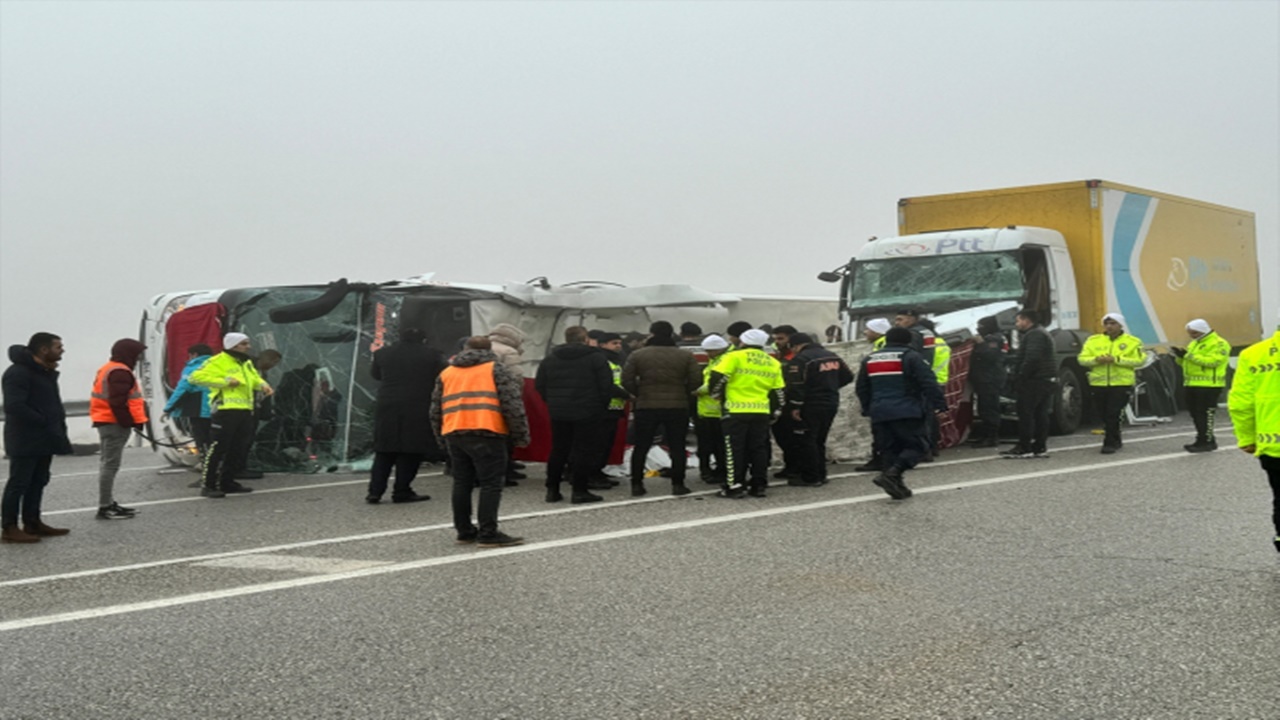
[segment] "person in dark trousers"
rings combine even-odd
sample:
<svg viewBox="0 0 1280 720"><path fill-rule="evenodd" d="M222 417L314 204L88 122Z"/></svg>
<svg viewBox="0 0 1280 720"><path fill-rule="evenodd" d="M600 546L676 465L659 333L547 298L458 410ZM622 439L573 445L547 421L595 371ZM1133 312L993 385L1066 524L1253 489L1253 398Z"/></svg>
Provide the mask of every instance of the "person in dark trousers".
<svg viewBox="0 0 1280 720"><path fill-rule="evenodd" d="M791 480L801 476L801 461L796 440L796 425L789 412L783 412L771 427L771 434L782 455L783 467L772 476L776 479ZM783 324L769 331L777 359L784 368L795 355L795 351L791 343L791 338L797 331L792 325Z"/></svg>
<svg viewBox="0 0 1280 720"><path fill-rule="evenodd" d="M785 409L785 383L779 362L762 349L769 341L769 335L761 329L748 329L740 335L742 347L725 355L709 376L709 395L722 403L725 411L722 422L726 446L726 480L718 496L731 499L740 499L746 495L763 499L767 495L768 477L767 472L770 455L769 427Z"/></svg>
<svg viewBox="0 0 1280 720"><path fill-rule="evenodd" d="M656 321L650 327L650 337L645 347L633 353L627 360L622 372L622 384L626 391L636 397L633 414L635 419L634 442L631 458L631 496L644 496L647 491L644 484L645 460L660 429L671 458L672 495L684 495L690 492L685 483L687 467L686 444L691 396L702 383L702 372L692 352L678 347L672 325L665 321Z"/></svg>
<svg viewBox="0 0 1280 720"><path fill-rule="evenodd" d="M1084 343L1076 359L1081 366L1088 369L1088 379L1092 392L1101 406L1105 432L1100 454L1114 454L1122 447L1121 424L1135 385L1137 369L1142 366L1146 358L1141 339L1124 331L1125 320L1122 314L1111 312L1102 318L1103 332L1090 336Z"/></svg>
<svg viewBox="0 0 1280 720"><path fill-rule="evenodd" d="M622 390L614 385L611 369L604 353L598 348L589 346L587 328L574 326L564 330L566 343L553 349L539 365L535 378L535 388L547 405L551 425L552 445L547 464L546 502L558 502L563 499L559 487L568 465L572 490L571 502L576 504L598 502L604 498L589 492L588 484L599 455L600 425L606 418L610 399Z"/></svg>
<svg viewBox="0 0 1280 720"><path fill-rule="evenodd" d="M438 438L445 438L452 458L453 480L451 503L457 544L477 543L481 549L520 545L524 538L510 536L498 529L498 514L508 462L508 446L525 447L531 441L522 396L523 378L503 364L491 350L491 340L484 335L468 339L466 346L437 377L430 403L431 427ZM472 494L479 487L476 523L472 524Z"/></svg>
<svg viewBox="0 0 1280 720"><path fill-rule="evenodd" d="M0 379L3 396L5 454L9 455L9 473L0 504L0 541L7 543L35 543L46 537L66 535L71 531L46 525L41 518L43 492L51 477L51 463L54 455L68 455L72 453L65 420L65 413L58 385L58 365L64 353L64 346L60 337L51 333L37 331L25 345L14 345L9 348L10 366ZM19 518L25 527L19 527Z"/></svg>
<svg viewBox="0 0 1280 720"><path fill-rule="evenodd" d="M1280 324L1272 336L1250 346L1240 353L1237 368L1228 397L1228 406L1238 449L1256 457L1267 476L1272 494L1272 518L1275 531L1274 548L1280 552Z"/></svg>
<svg viewBox="0 0 1280 720"><path fill-rule="evenodd" d="M163 409L164 414L177 418L185 419L192 438L202 459L206 456L208 449L212 442L211 419L211 411L208 400L208 389L196 386L189 381L190 374L204 364L213 354L212 348L204 344L196 344L188 347L188 361L182 371L178 382Z"/></svg>
<svg viewBox="0 0 1280 720"><path fill-rule="evenodd" d="M254 408L256 393L260 391L269 396L274 391L259 375L249 355L252 343L245 333L229 332L223 338L224 351L212 357L188 378L195 385L211 388L210 401L213 408L213 443L204 466L202 497L219 499L230 493L248 493L252 489L236 482L235 478L254 438L256 423Z"/></svg>
<svg viewBox="0 0 1280 720"><path fill-rule="evenodd" d="M437 377L448 364L442 352L425 344L425 333L417 328L405 328L395 344L377 350L372 356L371 375L379 383L374 421L374 458L365 502L377 505L385 492L393 468L396 476L391 498L393 503L405 503L429 500L429 495L416 493L411 486L423 461L429 458L438 460L441 453L431 429L430 404Z"/></svg>
<svg viewBox="0 0 1280 720"><path fill-rule="evenodd" d="M596 489L607 490L617 486L619 482L605 475L604 469L608 464L618 434L625 431L628 398L616 393L610 400L604 421L600 427L601 435L597 441L598 449L598 456L588 481L588 489ZM625 362L622 357L622 336L616 333L605 332L601 335L597 346L604 354L609 364L615 388L622 388L622 369Z"/></svg>
<svg viewBox="0 0 1280 720"><path fill-rule="evenodd" d="M926 414L946 411L945 399L932 370L919 353L910 347L912 342L911 332L902 326L888 330L885 346L863 358L855 386L863 415L870 418L884 442L883 450L885 467L872 481L895 500L910 498L912 493L903 480L904 473L916 466L927 451L924 420Z"/></svg>
<svg viewBox="0 0 1280 720"><path fill-rule="evenodd" d="M872 351L882 349L885 344L885 334L893 325L885 318L875 318L867 321L863 334L864 339L872 345ZM873 437L871 457L863 464L855 466L854 470L858 472L878 472L884 469L883 449L884 440L876 435L876 427L873 423L872 428Z"/></svg>
<svg viewBox="0 0 1280 720"><path fill-rule="evenodd" d="M1057 368L1053 339L1041 325L1035 311L1024 309L1017 314L1015 324L1020 334L1020 341L1013 367L1013 381L1018 419L1019 439L1016 445L999 454L1007 459L1048 458L1047 441L1053 396L1057 386Z"/></svg>
<svg viewBox="0 0 1280 720"><path fill-rule="evenodd" d="M711 374L726 355L726 350L730 347L728 341L717 335L712 334L702 339L701 348L708 356L708 361L703 370L703 383L695 393L696 401L695 433L700 476L705 483L724 485L726 478L726 461L724 435L721 421L724 413L722 403L710 395L709 383Z"/></svg>
<svg viewBox="0 0 1280 720"><path fill-rule="evenodd" d="M970 371L969 376L977 403L977 417L979 421L971 431L969 444L979 447L998 447L1001 414L999 405L1000 395L1006 380L1006 363L1007 343L1004 336L1000 331L996 317L988 315L977 322L978 335L970 341L973 345L970 361Z"/></svg>
<svg viewBox="0 0 1280 720"><path fill-rule="evenodd" d="M1216 451L1215 419L1218 402L1226 383L1226 377L1231 351L1230 343L1213 331L1207 321L1197 318L1185 325L1191 341L1186 348L1171 347L1170 351L1175 355L1182 372L1187 407L1196 429L1195 442L1183 446L1186 451L1194 453Z"/></svg>
<svg viewBox="0 0 1280 720"><path fill-rule="evenodd" d="M826 440L838 411L840 389L854 381L853 372L842 359L803 333L790 335L790 344L795 353L784 367L785 391L788 414L792 422L794 446L800 468L799 476L788 480L788 486L816 487L827 484Z"/></svg>
<svg viewBox="0 0 1280 720"><path fill-rule="evenodd" d="M98 370L93 383L90 402L90 418L100 437L99 495L98 519L132 519L136 513L134 509L120 506L113 496L114 482L120 467L125 446L135 428L144 428L148 421L145 402L133 370L147 346L139 341L125 338L117 341L112 346L110 360Z"/></svg>

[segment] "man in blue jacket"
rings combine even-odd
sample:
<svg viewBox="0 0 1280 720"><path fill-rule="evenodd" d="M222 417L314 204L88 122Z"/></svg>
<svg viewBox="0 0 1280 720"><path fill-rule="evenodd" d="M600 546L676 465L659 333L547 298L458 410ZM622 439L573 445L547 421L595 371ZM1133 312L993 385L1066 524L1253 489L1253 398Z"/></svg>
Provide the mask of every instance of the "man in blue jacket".
<svg viewBox="0 0 1280 720"><path fill-rule="evenodd" d="M188 348L188 361L181 372L180 379L164 408L164 414L176 418L186 418L190 428L190 434L203 458L212 442L211 417L212 413L208 401L209 389L189 382L189 377L193 371L201 367L214 353L207 344L195 344Z"/></svg>
<svg viewBox="0 0 1280 720"><path fill-rule="evenodd" d="M895 500L910 498L913 492L903 483L903 474L917 465L928 451L924 420L930 412L946 412L945 399L931 368L919 353L911 347L913 340L912 332L904 327L893 327L887 333L885 346L863 358L855 386L863 414L871 419L875 436L883 440L884 468L873 481Z"/></svg>
<svg viewBox="0 0 1280 720"><path fill-rule="evenodd" d="M44 488L49 483L52 456L71 454L72 450L66 429L65 413L59 391L57 367L64 351L61 338L48 332L38 332L32 336L26 346L14 345L9 348L9 357L13 365L5 371L2 378L5 452L10 458L9 476L0 503L0 541L7 543L35 543L43 537L66 535L70 530L45 525L41 518L41 505ZM17 526L20 516L25 528Z"/></svg>

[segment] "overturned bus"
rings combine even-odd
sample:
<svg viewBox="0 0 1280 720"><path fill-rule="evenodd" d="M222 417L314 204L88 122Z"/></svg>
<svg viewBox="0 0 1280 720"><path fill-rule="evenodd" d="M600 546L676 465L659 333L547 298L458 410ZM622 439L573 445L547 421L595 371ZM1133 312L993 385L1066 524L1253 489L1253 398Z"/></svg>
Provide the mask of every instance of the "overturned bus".
<svg viewBox="0 0 1280 720"><path fill-rule="evenodd" d="M164 293L153 298L144 309L140 339L150 347L138 370L151 409L153 446L173 464L193 466L200 460L184 419L162 416L161 411L178 382L191 345L203 343L218 351L224 333L234 331L249 335L255 356L272 349L280 354L279 365L265 373L276 392L262 408L250 465L268 471L305 472L361 467L371 459L377 386L370 373L373 352L396 341L402 328L421 328L432 345L450 355L463 337L486 333L502 322L525 332L522 365L528 386L539 362L562 339L564 329L577 324L613 332L646 331L652 321L695 322L711 333L741 319L757 325L787 323L820 337L837 323L836 301L822 298L735 295L711 292L686 285L626 287L600 281L553 286L543 277L526 284L481 285L439 282L428 275L379 283L356 283L343 279L323 285L278 286ZM549 446L549 431L531 411L534 442L522 452L521 459L542 461ZM526 387L526 405L534 393Z"/></svg>

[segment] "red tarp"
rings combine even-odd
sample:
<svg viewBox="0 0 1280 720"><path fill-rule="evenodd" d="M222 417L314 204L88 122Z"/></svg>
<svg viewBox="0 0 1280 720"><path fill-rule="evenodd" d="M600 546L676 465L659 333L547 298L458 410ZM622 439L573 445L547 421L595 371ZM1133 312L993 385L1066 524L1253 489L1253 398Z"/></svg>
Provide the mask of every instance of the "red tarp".
<svg viewBox="0 0 1280 720"><path fill-rule="evenodd" d="M524 382L523 401L530 428L531 438L530 446L523 448L516 448L513 455L514 459L524 462L546 462L551 448L551 436L549 412L541 397L537 392L532 379L526 378ZM627 421L625 417L618 421L618 429L609 458L609 464L618 464L622 462L626 446L626 435Z"/></svg>
<svg viewBox="0 0 1280 720"><path fill-rule="evenodd" d="M166 377L170 388L175 387L181 377L181 372L188 361L188 348L195 344L206 344L216 352L221 352L222 321L226 314L225 308L220 303L207 303L186 308L171 315L166 324L166 340L165 357Z"/></svg>
<svg viewBox="0 0 1280 720"><path fill-rule="evenodd" d="M972 404L968 400L965 393L973 344L966 342L952 349L952 355L949 367L949 378L943 389L949 414L939 422L940 438L939 447L944 448L956 447L964 440L972 421Z"/></svg>

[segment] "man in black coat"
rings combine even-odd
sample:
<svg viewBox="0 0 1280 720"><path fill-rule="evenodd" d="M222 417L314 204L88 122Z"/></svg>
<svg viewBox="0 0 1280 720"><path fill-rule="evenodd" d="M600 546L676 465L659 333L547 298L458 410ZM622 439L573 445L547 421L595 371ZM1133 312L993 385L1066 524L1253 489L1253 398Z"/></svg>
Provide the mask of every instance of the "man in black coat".
<svg viewBox="0 0 1280 720"><path fill-rule="evenodd" d="M386 490L391 471L395 469L395 481L392 493L392 503L403 503L429 500L429 495L415 493L411 486L421 464L426 458L438 459L441 453L433 434L430 415L431 399L437 377L448 364L442 352L424 344L424 333L418 328L406 328L401 333L400 341L374 352L371 370L374 379L380 381L374 424L374 446L375 454L366 501L371 504L377 504Z"/></svg>
<svg viewBox="0 0 1280 720"><path fill-rule="evenodd" d="M1057 386L1057 370L1053 339L1039 323L1035 311L1025 310L1018 313L1015 323L1021 337L1013 371L1019 430L1019 441L1014 447L1001 453L1003 457L1019 459L1028 458L1047 458L1047 440L1053 396Z"/></svg>
<svg viewBox="0 0 1280 720"><path fill-rule="evenodd" d="M792 421L795 451L800 465L800 476L788 480L788 485L810 487L820 486L827 483L826 442L831 426L838 412L840 389L855 380L852 371L841 358L813 340L807 333L797 333L790 336L790 344L795 354L784 366L784 377L786 384L787 413Z"/></svg>
<svg viewBox="0 0 1280 720"><path fill-rule="evenodd" d="M884 470L872 481L896 500L909 498L912 493L902 480L904 472L914 467L928 451L927 440L924 434L926 413L946 411L945 399L931 368L912 346L912 332L905 327L895 327L886 332L886 345L864 358L855 384L863 415L870 417L876 436L884 441Z"/></svg>
<svg viewBox="0 0 1280 720"><path fill-rule="evenodd" d="M43 537L65 535L69 530L45 525L41 518L41 504L44 489L51 477L50 469L53 455L71 455L72 449L67 432L65 413L59 391L57 366L64 353L61 337L45 332L38 332L32 336L26 346L14 345L9 348L9 358L13 364L4 373L0 383L3 393L5 453L10 457L9 477L0 502L0 541L7 543L35 543ZM18 528L19 516L25 527Z"/></svg>
<svg viewBox="0 0 1280 720"><path fill-rule="evenodd" d="M535 378L535 388L546 403L550 417L552 445L547 465L546 502L556 502L562 499L559 488L567 462L570 470L572 491L571 502L576 504L598 502L604 498L590 492L587 485L596 468L601 434L598 427L605 422L610 399L616 392L624 392L614 384L612 371L604 353L598 348L587 345L588 331L583 326L573 326L565 330L566 343L553 349L540 363Z"/></svg>
<svg viewBox="0 0 1280 720"><path fill-rule="evenodd" d="M1006 375L1005 361L1007 344L1004 335L1000 332L997 320L993 315L979 319L977 324L978 336L972 340L973 346L970 362L970 377L977 403L977 417L981 422L972 429L969 442L978 447L994 447L998 445L1000 417L999 397L1005 383Z"/></svg>

